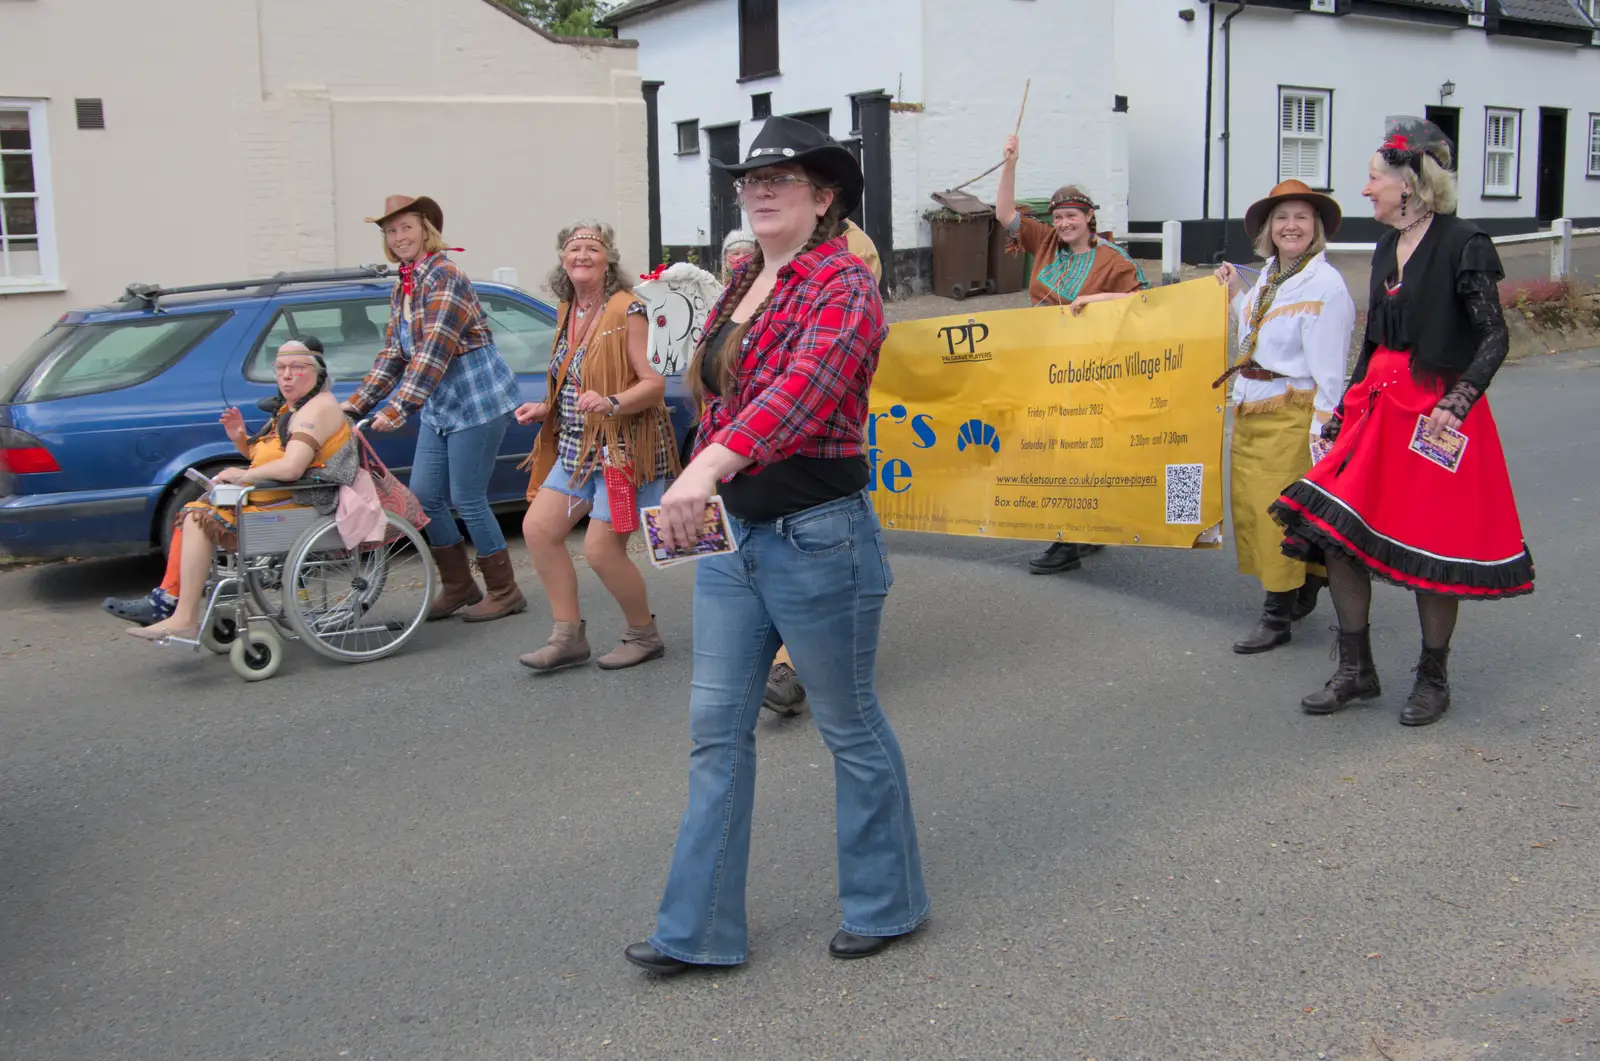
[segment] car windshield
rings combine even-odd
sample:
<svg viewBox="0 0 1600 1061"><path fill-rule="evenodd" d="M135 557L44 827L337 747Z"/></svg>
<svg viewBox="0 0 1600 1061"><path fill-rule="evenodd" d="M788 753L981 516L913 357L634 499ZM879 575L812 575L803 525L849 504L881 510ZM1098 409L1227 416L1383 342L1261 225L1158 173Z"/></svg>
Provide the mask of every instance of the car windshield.
<svg viewBox="0 0 1600 1061"><path fill-rule="evenodd" d="M15 402L39 402L114 390L137 385L158 376L192 349L227 316L223 312L180 316L165 316L71 326L56 326L39 339L0 378L0 394Z"/></svg>

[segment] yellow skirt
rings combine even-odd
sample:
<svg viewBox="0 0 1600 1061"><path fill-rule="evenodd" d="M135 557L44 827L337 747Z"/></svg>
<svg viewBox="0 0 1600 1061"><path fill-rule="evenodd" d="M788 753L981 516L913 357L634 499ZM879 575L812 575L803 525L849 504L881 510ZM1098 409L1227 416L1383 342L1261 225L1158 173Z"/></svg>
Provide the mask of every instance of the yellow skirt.
<svg viewBox="0 0 1600 1061"><path fill-rule="evenodd" d="M1268 514L1268 507L1279 498L1284 489L1304 475L1311 467L1309 447L1313 410L1312 393L1290 390L1281 404L1273 402L1265 409L1246 404L1236 409L1231 451L1231 505L1238 566L1240 573L1258 578L1267 592L1286 592L1301 587L1309 571L1322 577L1324 570L1284 556L1280 547L1284 532Z"/></svg>

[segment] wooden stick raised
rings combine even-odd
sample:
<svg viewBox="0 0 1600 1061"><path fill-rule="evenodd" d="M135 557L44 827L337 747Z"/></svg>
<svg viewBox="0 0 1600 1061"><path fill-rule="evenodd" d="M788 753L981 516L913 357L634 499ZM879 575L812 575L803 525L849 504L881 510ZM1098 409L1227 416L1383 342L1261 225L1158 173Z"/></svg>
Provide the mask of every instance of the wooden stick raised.
<svg viewBox="0 0 1600 1061"><path fill-rule="evenodd" d="M950 191L958 191L982 179L1001 167L1004 163L1004 158L982 173L954 187ZM1013 135L1019 135L1031 84L1031 76L1025 83L1024 95Z"/></svg>

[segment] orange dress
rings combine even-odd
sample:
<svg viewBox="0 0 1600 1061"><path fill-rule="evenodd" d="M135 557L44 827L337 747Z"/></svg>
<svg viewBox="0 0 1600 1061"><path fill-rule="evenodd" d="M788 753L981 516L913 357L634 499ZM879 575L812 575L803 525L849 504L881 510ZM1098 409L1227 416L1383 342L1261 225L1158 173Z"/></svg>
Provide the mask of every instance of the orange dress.
<svg viewBox="0 0 1600 1061"><path fill-rule="evenodd" d="M232 507L220 508L203 499L184 506L183 514L200 513L200 525L207 538L223 548L232 548L236 540L236 510ZM303 502L307 494L282 490L252 491L251 501L243 511L252 512L290 508L309 508L314 506ZM319 448L305 475L326 467L346 447L355 449L355 439L347 422ZM250 468L255 469L285 456L285 446L279 439L275 430L270 430L250 446Z"/></svg>

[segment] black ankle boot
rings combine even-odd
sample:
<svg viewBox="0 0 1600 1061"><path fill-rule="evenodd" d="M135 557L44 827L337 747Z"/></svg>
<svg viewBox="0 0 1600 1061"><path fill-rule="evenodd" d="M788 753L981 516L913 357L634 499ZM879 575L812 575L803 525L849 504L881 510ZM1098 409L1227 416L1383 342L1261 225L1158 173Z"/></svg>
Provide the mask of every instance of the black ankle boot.
<svg viewBox="0 0 1600 1061"><path fill-rule="evenodd" d="M1078 544L1067 542L1058 542L1052 544L1042 553L1029 561L1029 570L1035 574L1052 574L1078 570L1081 566L1081 552Z"/></svg>
<svg viewBox="0 0 1600 1061"><path fill-rule="evenodd" d="M1299 621L1310 615L1316 609L1321 589L1326 585L1326 579L1318 576L1308 574L1302 586L1297 592L1292 615L1293 621Z"/></svg>
<svg viewBox="0 0 1600 1061"><path fill-rule="evenodd" d="M1301 701L1302 709L1309 714L1329 714L1342 710L1351 702L1357 700L1367 701L1377 698L1381 691L1371 652L1370 628L1354 633L1339 632L1337 644L1338 664L1334 675L1321 690L1308 696Z"/></svg>
<svg viewBox="0 0 1600 1061"><path fill-rule="evenodd" d="M1416 677L1413 689L1401 712L1400 720L1403 725L1412 726L1429 725L1439 720L1451 705L1451 698L1447 670L1448 647L1440 649L1430 649L1424 645L1415 671Z"/></svg>
<svg viewBox="0 0 1600 1061"><path fill-rule="evenodd" d="M1291 621L1298 590L1280 592L1268 592L1261 616L1253 632L1244 639L1233 643L1232 650L1239 654L1253 654L1265 652L1289 642L1291 638Z"/></svg>

